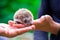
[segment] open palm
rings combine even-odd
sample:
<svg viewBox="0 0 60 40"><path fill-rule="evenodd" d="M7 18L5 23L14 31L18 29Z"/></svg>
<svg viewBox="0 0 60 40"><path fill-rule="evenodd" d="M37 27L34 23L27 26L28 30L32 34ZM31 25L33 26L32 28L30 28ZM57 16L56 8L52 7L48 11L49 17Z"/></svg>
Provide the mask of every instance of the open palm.
<svg viewBox="0 0 60 40"><path fill-rule="evenodd" d="M14 24L13 22L9 22L9 24L0 23L0 35L8 37L14 37L18 35L20 35L24 33L29 31L30 29L31 31L33 26L26 27L22 24ZM19 27L19 28L18 29L18 27Z"/></svg>

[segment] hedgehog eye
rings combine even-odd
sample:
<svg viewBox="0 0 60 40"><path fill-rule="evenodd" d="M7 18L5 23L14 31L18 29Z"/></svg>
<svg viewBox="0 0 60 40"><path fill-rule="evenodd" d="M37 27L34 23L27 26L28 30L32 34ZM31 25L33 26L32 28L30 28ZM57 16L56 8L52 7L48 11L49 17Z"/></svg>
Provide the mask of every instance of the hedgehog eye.
<svg viewBox="0 0 60 40"><path fill-rule="evenodd" d="M18 15L18 19L21 19L25 16L22 15Z"/></svg>

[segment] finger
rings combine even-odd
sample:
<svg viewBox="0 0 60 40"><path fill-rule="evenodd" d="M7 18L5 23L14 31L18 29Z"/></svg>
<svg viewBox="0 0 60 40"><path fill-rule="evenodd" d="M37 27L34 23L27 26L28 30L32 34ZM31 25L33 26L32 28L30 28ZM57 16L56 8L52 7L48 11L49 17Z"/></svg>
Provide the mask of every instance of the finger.
<svg viewBox="0 0 60 40"><path fill-rule="evenodd" d="M45 19L45 16L41 16L41 18L37 19L32 21L32 25L33 23L34 25L42 23Z"/></svg>
<svg viewBox="0 0 60 40"><path fill-rule="evenodd" d="M19 29L16 30L17 35L20 34L22 34L29 31L30 30L32 30L36 27L33 25L31 26Z"/></svg>
<svg viewBox="0 0 60 40"><path fill-rule="evenodd" d="M35 26L33 25L28 27L17 29L12 29L6 32L7 35L5 36L10 37L8 38L14 37L18 35L20 35L24 33L30 31L28 30L32 30Z"/></svg>
<svg viewBox="0 0 60 40"><path fill-rule="evenodd" d="M53 20L51 16L49 15L45 15L46 20L50 22L54 21Z"/></svg>
<svg viewBox="0 0 60 40"><path fill-rule="evenodd" d="M9 20L8 23L10 26L13 26L14 22L15 21Z"/></svg>
<svg viewBox="0 0 60 40"><path fill-rule="evenodd" d="M26 26L22 24L21 24L13 24L13 27L20 28L22 28Z"/></svg>

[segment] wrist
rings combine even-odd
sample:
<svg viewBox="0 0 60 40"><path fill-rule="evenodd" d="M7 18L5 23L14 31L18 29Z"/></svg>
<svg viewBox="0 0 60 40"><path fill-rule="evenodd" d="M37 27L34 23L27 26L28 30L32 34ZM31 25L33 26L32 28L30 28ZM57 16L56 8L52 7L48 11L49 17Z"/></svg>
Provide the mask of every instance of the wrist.
<svg viewBox="0 0 60 40"><path fill-rule="evenodd" d="M60 28L60 24L56 22L53 22L51 26L50 32L53 34L57 35L58 32Z"/></svg>

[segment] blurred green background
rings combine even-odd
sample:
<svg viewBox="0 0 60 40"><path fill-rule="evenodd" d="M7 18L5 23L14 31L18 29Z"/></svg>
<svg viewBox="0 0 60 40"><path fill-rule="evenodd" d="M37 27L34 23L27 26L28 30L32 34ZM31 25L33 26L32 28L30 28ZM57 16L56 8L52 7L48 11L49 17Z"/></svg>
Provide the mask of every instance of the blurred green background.
<svg viewBox="0 0 60 40"><path fill-rule="evenodd" d="M0 23L8 23L9 20L13 20L14 13L19 9L22 8L26 8L30 10L33 14L35 20L37 18L37 14L41 3L41 0L0 0ZM18 38L13 39L16 40L18 40ZM30 31L31 34L33 31Z"/></svg>
<svg viewBox="0 0 60 40"><path fill-rule="evenodd" d="M37 17L38 10L41 2L41 0L0 0L0 23L7 23L9 19L10 20L13 20L13 16L16 11L20 8L26 8L30 10L33 14L34 15L34 19L38 18Z"/></svg>

